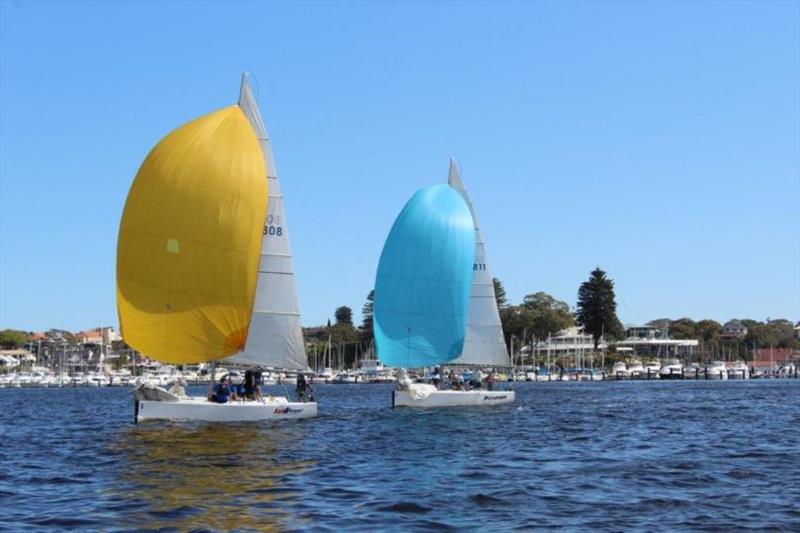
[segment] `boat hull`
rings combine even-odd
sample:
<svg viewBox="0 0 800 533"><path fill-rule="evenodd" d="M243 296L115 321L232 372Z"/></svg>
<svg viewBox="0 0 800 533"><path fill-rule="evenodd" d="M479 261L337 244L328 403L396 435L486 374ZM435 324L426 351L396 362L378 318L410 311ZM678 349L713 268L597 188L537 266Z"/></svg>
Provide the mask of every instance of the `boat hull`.
<svg viewBox="0 0 800 533"><path fill-rule="evenodd" d="M515 400L515 391L487 391L483 390L463 391L446 390L433 392L423 398L415 399L412 394L407 391L394 390L393 395L393 407L417 407L432 408L439 407L472 406L492 405L510 403Z"/></svg>
<svg viewBox="0 0 800 533"><path fill-rule="evenodd" d="M176 401L140 400L136 401L135 418L136 422L151 420L166 420L228 422L274 420L309 418L316 417L318 409L316 402L290 402L283 398L262 401L232 402L222 404L209 401L201 397L193 397Z"/></svg>

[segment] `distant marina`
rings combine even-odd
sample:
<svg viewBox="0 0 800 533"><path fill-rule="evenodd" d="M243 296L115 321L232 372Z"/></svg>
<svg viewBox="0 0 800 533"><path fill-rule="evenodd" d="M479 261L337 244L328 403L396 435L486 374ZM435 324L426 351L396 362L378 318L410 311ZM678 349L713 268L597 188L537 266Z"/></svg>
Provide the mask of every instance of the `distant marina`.
<svg viewBox="0 0 800 533"><path fill-rule="evenodd" d="M481 367L458 365L444 365L446 377L457 373L468 380L476 372L484 379L490 372L497 383L532 382L776 379L798 379L800 375L800 354L786 349L763 349L754 351L750 360L704 360L703 354L696 352L698 341L659 338L654 327L629 327L630 337L615 344L615 356L606 360L607 344L601 344L602 353L593 353L592 337L575 326L539 342L532 343L517 349L511 359L515 365L500 367ZM0 387L132 387L140 382L164 388L177 381L192 385L209 384L208 365L168 365L153 361L125 347L111 326L78 333L75 337L83 342L71 344L63 340L38 339L22 349L0 350ZM329 346L320 353L312 353L312 371L308 374L313 384L361 384L396 383L396 369L384 366L367 351L348 367L341 352ZM263 375L264 385L286 385L295 383L298 372L268 368ZM234 363L216 368L218 375L231 374L235 378L244 373L244 368ZM430 381L430 376L422 369L408 372L414 382Z"/></svg>

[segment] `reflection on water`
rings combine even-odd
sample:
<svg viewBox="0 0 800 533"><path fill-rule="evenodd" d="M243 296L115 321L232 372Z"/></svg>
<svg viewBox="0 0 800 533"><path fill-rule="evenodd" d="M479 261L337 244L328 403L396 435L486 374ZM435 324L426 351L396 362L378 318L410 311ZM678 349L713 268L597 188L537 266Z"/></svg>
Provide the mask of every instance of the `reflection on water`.
<svg viewBox="0 0 800 533"><path fill-rule="evenodd" d="M113 444L121 458L119 483L107 491L107 496L122 505L145 508L149 514L149 526L155 528L169 527L184 530L207 528L218 530L243 529L277 529L281 523L286 521L297 492L286 485L285 477L292 475L302 475L309 466L310 461L288 461L275 455L281 449L283 458L304 436L304 424L297 424L275 431L272 425L248 424L203 424L191 425L148 423L135 426L119 436L119 441Z"/></svg>

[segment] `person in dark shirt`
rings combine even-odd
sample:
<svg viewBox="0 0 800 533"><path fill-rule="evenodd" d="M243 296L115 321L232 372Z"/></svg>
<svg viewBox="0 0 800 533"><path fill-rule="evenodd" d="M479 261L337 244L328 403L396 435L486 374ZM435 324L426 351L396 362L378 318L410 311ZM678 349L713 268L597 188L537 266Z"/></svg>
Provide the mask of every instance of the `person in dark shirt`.
<svg viewBox="0 0 800 533"><path fill-rule="evenodd" d="M440 367L436 366L431 377L433 386L437 388L438 389L440 388L441 376L441 371Z"/></svg>
<svg viewBox="0 0 800 533"><path fill-rule="evenodd" d="M250 400L256 400L260 401L262 398L257 372L253 370L247 370L245 373L245 377L243 387L243 394L245 399Z"/></svg>
<svg viewBox="0 0 800 533"><path fill-rule="evenodd" d="M302 373L298 373L295 392L297 394L298 400L302 402L309 401L313 401L313 390L303 374Z"/></svg>
<svg viewBox="0 0 800 533"><path fill-rule="evenodd" d="M220 378L219 382L214 386L213 391L211 397L211 401L218 403L227 403L230 398L232 393L230 387L230 380L227 375Z"/></svg>

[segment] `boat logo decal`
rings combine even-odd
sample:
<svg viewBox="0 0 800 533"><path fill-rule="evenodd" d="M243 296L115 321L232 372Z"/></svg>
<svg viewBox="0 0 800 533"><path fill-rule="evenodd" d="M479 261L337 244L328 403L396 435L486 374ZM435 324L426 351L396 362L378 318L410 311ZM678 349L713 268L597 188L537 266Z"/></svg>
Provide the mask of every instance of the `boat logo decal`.
<svg viewBox="0 0 800 533"><path fill-rule="evenodd" d="M484 400L497 400L506 399L506 395L500 395L496 396L484 396Z"/></svg>
<svg viewBox="0 0 800 533"><path fill-rule="evenodd" d="M302 408L294 409L290 407L278 407L280 408L275 408L273 412L275 414L287 414L302 413L303 409Z"/></svg>

